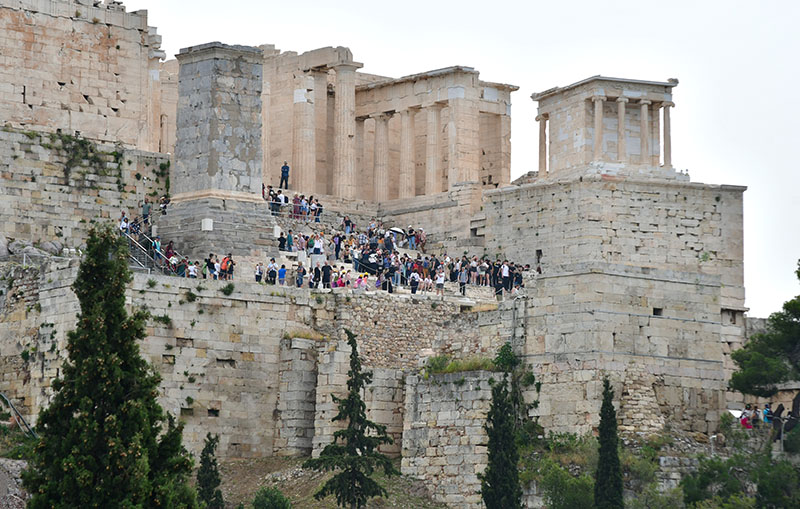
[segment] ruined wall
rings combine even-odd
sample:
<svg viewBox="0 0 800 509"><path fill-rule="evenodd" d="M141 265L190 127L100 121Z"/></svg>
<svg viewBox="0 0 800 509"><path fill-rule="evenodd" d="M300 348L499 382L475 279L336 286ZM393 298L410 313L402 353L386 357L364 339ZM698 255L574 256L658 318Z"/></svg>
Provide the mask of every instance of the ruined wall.
<svg viewBox="0 0 800 509"><path fill-rule="evenodd" d="M479 475L485 470L488 459L487 446L488 438L483 427L491 402L491 388L489 383L492 373L484 372L466 372L431 376L428 380L415 376L409 376L406 381L405 415L403 425L403 456L401 469L403 474L425 480L435 500L446 503L450 507L477 509L482 507Z"/></svg>
<svg viewBox="0 0 800 509"><path fill-rule="evenodd" d="M159 61L165 55L160 49L161 38L153 27L147 27L147 11L128 13L120 2L101 3L85 0L1 0L0 7L0 37L4 58L0 64L0 108L5 122L13 127L49 131L61 129L70 134L78 132L88 138L121 143L144 150L159 150L160 100Z"/></svg>
<svg viewBox="0 0 800 509"><path fill-rule="evenodd" d="M0 130L0 205L0 234L10 238L39 242L56 240L72 249L82 245L92 222L109 220L116 222L124 210L131 219L141 214L141 204L145 196L152 202L167 191L165 186L170 164L167 155L130 150L114 145L96 144L81 138L75 138L65 135L6 129Z"/></svg>

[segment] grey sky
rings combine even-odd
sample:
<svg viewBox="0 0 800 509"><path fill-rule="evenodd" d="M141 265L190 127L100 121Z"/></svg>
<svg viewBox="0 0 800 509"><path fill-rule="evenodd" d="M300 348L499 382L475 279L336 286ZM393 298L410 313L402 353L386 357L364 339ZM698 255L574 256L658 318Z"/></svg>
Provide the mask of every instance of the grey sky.
<svg viewBox="0 0 800 509"><path fill-rule="evenodd" d="M731 1L576 1L568 2L514 1L342 1L172 0L124 0L128 10L149 9L149 24L158 28L170 59L182 47L213 41L253 45L269 43L280 49L301 52L325 46L348 46L367 72L396 77L452 65L476 67L484 80L515 84L521 89L512 95L512 179L537 167L537 131L532 93L597 75L654 80L681 79L673 94L676 107L672 112L673 162L678 169L688 169L695 182L745 185L745 282L750 316L767 316L800 291L793 273L800 254L800 171L789 155L800 143L800 99L793 88L800 80L800 33L795 26L800 18L800 3L792 0L755 2Z"/></svg>

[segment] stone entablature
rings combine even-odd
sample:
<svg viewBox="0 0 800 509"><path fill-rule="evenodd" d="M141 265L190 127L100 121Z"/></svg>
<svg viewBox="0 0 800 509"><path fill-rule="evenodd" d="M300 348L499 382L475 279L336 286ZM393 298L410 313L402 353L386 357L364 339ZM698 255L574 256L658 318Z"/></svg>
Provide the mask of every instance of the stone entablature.
<svg viewBox="0 0 800 509"><path fill-rule="evenodd" d="M537 120L540 124L539 147L539 177L564 175L565 170L581 169L591 165L609 166L613 168L641 167L654 168L663 167L663 171L655 173L661 178L673 178L671 153L670 108L674 106L671 90L679 83L676 79L660 82L612 78L595 76L565 87L552 89L531 95L532 99L539 103ZM663 109L663 124L660 114Z"/></svg>

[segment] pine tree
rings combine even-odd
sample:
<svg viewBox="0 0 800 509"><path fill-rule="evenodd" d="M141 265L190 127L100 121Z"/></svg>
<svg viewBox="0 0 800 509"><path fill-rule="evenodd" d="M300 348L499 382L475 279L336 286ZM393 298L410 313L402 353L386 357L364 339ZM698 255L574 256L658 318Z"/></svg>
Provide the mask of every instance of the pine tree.
<svg viewBox="0 0 800 509"><path fill-rule="evenodd" d="M603 400L601 409L599 431L599 455L594 489L595 507L599 509L618 509L624 507L623 496L623 485L621 467L618 452L618 440L616 414L613 404L614 393L607 378L604 381Z"/></svg>
<svg viewBox="0 0 800 509"><path fill-rule="evenodd" d="M487 509L513 509L520 508L522 492L519 482L518 467L519 456L515 436L515 412L508 388L508 376L504 375L503 381L492 385L492 402L484 427L488 436L488 465L481 477L481 494Z"/></svg>
<svg viewBox="0 0 800 509"><path fill-rule="evenodd" d="M366 406L361 397L361 393L372 380L372 372L363 371L357 349L356 337L350 330L345 330L351 350L347 384L348 394L344 400L333 395L333 401L337 403L338 413L331 421L347 421L347 427L334 433L334 442L325 447L318 458L307 460L302 467L323 471L338 470L338 473L325 483L314 497L319 500L331 494L335 495L338 506L355 509L364 507L368 499L377 496L386 496L386 490L370 477L376 469L382 468L386 475L394 475L398 473L387 456L377 451L380 444L392 444L392 439L387 435L385 426L377 424L366 418Z"/></svg>
<svg viewBox="0 0 800 509"><path fill-rule="evenodd" d="M38 425L40 437L28 470L24 475L24 484L32 496L28 504L31 509L58 507L197 507L196 494L186 482L193 462L181 443L182 426L167 418L157 401L159 377L141 356L137 342L145 336L146 312L138 310L129 316L125 308L125 289L131 278L127 265L127 249L111 228L103 227L90 231L86 253L73 288L81 307L76 329L67 335L68 360L64 364L62 376L52 382L55 393L51 405L40 413Z"/></svg>
<svg viewBox="0 0 800 509"><path fill-rule="evenodd" d="M212 436L210 433L207 433L204 447L201 453L200 461L200 465L197 475L198 496L201 502L206 503L206 509L224 509L224 504L222 493L219 488L221 481L217 461L215 455L215 451L219 441L219 435Z"/></svg>

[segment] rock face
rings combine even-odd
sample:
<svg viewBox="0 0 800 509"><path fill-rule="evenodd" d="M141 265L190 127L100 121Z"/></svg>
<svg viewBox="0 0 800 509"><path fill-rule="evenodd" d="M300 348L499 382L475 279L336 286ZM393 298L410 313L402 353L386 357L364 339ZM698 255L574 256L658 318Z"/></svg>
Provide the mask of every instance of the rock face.
<svg viewBox="0 0 800 509"><path fill-rule="evenodd" d="M27 462L20 460L16 460L0 458L0 509L21 509L25 508L29 496L22 488L21 473L27 466Z"/></svg>
<svg viewBox="0 0 800 509"><path fill-rule="evenodd" d="M4 236L0 235L0 258L4 258L8 256L9 256L8 244L8 240Z"/></svg>
<svg viewBox="0 0 800 509"><path fill-rule="evenodd" d="M24 248L32 246L32 242L27 240L19 239L18 240L14 240L8 244L7 248L10 254L22 254Z"/></svg>

